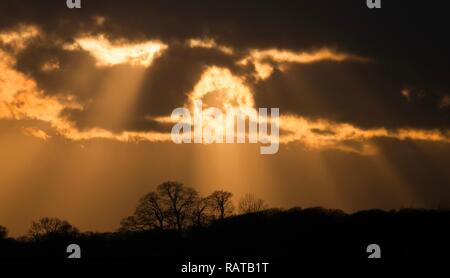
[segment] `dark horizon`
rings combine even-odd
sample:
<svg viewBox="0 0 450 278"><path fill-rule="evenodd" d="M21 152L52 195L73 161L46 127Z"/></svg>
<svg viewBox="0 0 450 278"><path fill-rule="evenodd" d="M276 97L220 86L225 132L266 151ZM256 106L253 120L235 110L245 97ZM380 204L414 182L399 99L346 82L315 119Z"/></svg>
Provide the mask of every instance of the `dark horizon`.
<svg viewBox="0 0 450 278"><path fill-rule="evenodd" d="M264 201L251 195L240 200L238 214L228 209L232 196L230 192L217 191L205 198L176 182L167 182L158 186L157 192L151 192L141 198L134 214L121 222L121 228L110 232L98 232L80 231L65 220L56 218L43 218L33 222L27 235L15 239L7 236L7 230L0 225L0 259L64 259L71 258L96 259L133 259L127 262L139 265L142 259L152 259L145 264L152 267L152 273L178 273L187 266L208 264L233 266L243 261L254 264L263 262L271 267L262 273L285 273L296 270L292 262L301 259L303 263L313 258L322 258L322 263L332 259L351 259L360 262L368 257L383 258L388 260L409 259L442 259L448 257L450 222L450 208L430 210L406 208L387 211L375 209L348 214L340 210L326 209L320 207L280 209L269 208ZM154 213L158 201L164 208L164 228ZM201 202L207 199L211 202L204 211ZM185 217L181 226L175 220L180 216ZM177 192L177 198L171 198L169 192ZM184 206L188 201L190 206Z"/></svg>

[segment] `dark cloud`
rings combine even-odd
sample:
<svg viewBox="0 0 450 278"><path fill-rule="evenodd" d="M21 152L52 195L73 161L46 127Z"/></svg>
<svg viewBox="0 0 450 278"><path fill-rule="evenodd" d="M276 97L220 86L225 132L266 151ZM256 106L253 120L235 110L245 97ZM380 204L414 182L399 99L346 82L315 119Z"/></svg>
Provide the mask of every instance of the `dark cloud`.
<svg viewBox="0 0 450 278"><path fill-rule="evenodd" d="M220 41L240 48L273 46L291 48L306 48L328 44L336 45L354 50L360 54L373 54L378 57L393 58L399 61L409 57L410 63L422 63L432 57L443 57L448 45L441 41L446 32L444 27L446 12L441 3L427 4L423 1L384 1L382 10L367 10L366 0L356 0L342 1L336 0L294 1L284 0L280 1L260 0L240 1L236 0L219 1L196 0L183 2L172 0L142 1L138 0L124 1L113 1L99 0L83 1L83 9L75 10L66 9L65 0L51 0L43 2L6 0L1 3L3 13L0 26L10 26L18 22L31 22L39 24L49 33L57 34L61 37L71 37L78 33L88 31L92 32L105 31L112 36L135 38L142 36L159 37L165 40L177 40L207 35L216 38ZM102 27L96 26L93 16L106 16L108 24Z"/></svg>
<svg viewBox="0 0 450 278"><path fill-rule="evenodd" d="M17 58L17 68L35 80L39 88L43 90L47 95L66 94L74 95L80 100L84 100L95 97L98 88L108 73L108 69L101 69L96 67L96 61L89 53L80 50L76 51L69 51L63 50L61 45L55 45L50 41L41 41L32 42ZM43 70L44 65L50 61L57 61L59 66L59 70L54 70L47 72Z"/></svg>
<svg viewBox="0 0 450 278"><path fill-rule="evenodd" d="M180 46L186 39L197 37L210 37L223 44L240 50L272 47L296 50L306 50L329 47L353 54L371 58L374 62L365 64L349 63L325 63L296 66L286 73L276 72L270 79L256 86L256 97L261 106L278 106L283 110L313 117L323 117L357 124L363 126L379 126L398 127L404 125L416 127L448 127L449 119L448 111L439 109L439 99L450 91L448 79L449 44L444 38L448 32L445 22L446 14L445 9L436 3L431 4L420 1L384 1L381 10L369 10L363 0L340 1L196 1L111 1L97 0L83 1L81 9L68 10L63 0L37 1L15 1L7 0L0 3L0 28L4 29L20 23L35 23L45 31L47 42L69 41L78 35L104 33L113 38L126 38L130 40L160 39L176 48L171 49L148 70L137 109L139 115L163 115L182 104L186 93L195 83L205 65L215 64L235 68L233 60L213 51L187 50ZM76 82L77 90L76 95L80 97L92 97L102 79L106 73L96 68L92 59L86 52L68 52L42 42L30 47L19 59L19 68L35 77L46 92L72 92ZM56 56L61 60L61 71L50 74L43 73L40 68L45 61ZM405 104L399 93L404 87L423 92L425 96ZM92 73L79 80L71 77L80 70ZM107 20L100 26L94 19L101 15Z"/></svg>
<svg viewBox="0 0 450 278"><path fill-rule="evenodd" d="M152 66L147 70L145 79L139 95L138 106L137 112L143 115L160 116L165 116L171 113L175 108L183 106L186 102L186 94L190 92L198 81L206 67L211 66L227 67L237 74L244 73L235 64L235 58L224 54L214 49L192 48L188 48L182 45L172 45L167 50L159 59L155 60Z"/></svg>
<svg viewBox="0 0 450 278"><path fill-rule="evenodd" d="M417 85L421 89L412 89L419 79L409 78L408 74L403 71L401 66L385 65L378 62L369 63L347 62L342 63L328 62L292 66L287 70L283 72L276 70L271 77L257 84L254 89L257 104L261 107L279 107L280 111L303 115L313 118L324 118L342 122L348 122L364 127L379 127L396 128L400 127L433 128L450 128L450 113L439 109L439 102L441 97L438 90L434 84L423 84ZM411 95L409 102L400 94L405 88Z"/></svg>
<svg viewBox="0 0 450 278"><path fill-rule="evenodd" d="M137 98L134 102L134 109L128 113L128 118L126 122L115 123L113 119L94 117L104 100L104 89L105 83L118 80L122 72L128 76L137 75L143 69L127 65L117 65L110 67L97 67L95 59L87 52L80 50L73 51L63 50L61 45L55 45L51 42L44 39L32 43L18 56L16 68L35 79L39 88L47 95L54 95L61 94L74 95L83 106L84 110L77 110L67 109L64 114L75 123L78 128L83 129L95 127L108 129L114 131L130 130L135 131L147 130L166 131L168 127L157 123L148 118L169 115L177 107L181 107L186 103L187 95L194 87L206 67L213 66L228 67L234 74L245 74L248 69L236 66L236 61L238 57L227 55L216 49L192 48L183 43L174 43L159 57L155 59L150 67L146 69L138 89ZM58 70L44 72L43 67L48 61L57 61L59 66ZM123 88L125 93L128 88ZM127 82L126 78L122 81Z"/></svg>

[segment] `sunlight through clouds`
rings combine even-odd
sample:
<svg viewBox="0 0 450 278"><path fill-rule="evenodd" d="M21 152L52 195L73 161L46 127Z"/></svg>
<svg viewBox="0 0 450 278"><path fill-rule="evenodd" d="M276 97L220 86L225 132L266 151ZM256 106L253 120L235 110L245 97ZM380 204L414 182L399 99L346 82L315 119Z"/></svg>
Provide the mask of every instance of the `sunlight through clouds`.
<svg viewBox="0 0 450 278"><path fill-rule="evenodd" d="M62 115L63 109L83 109L83 107L70 96L62 97L49 97L44 95L42 91L39 91L34 81L28 79L22 74L13 69L13 58L0 51L0 69L3 74L3 78L0 78L0 119L6 119L23 120L30 119L39 120L50 124L59 135L73 141L96 139L106 139L115 140L123 142L135 141L166 141L170 140L170 135L156 132L129 132L115 133L105 129L95 128L81 131L76 128L74 123L70 121ZM38 132L34 129L25 129L26 135L32 135L41 139L48 138L42 132Z"/></svg>
<svg viewBox="0 0 450 278"><path fill-rule="evenodd" d="M83 37L75 39L76 43L65 45L65 50L71 50L80 48L88 52L96 58L98 66L111 66L119 64L128 64L147 67L151 65L154 59L158 57L168 46L160 42L154 41L148 41L139 43L121 42L112 42L102 35L95 37Z"/></svg>
<svg viewBox="0 0 450 278"><path fill-rule="evenodd" d="M227 69L214 66L206 69L195 86L192 92L188 93L189 100L191 107L194 100L203 100L206 106L211 106L225 109L230 108L250 108L254 107L254 102L253 95L249 88L245 83L243 79L234 75Z"/></svg>
<svg viewBox="0 0 450 278"><path fill-rule="evenodd" d="M354 152L365 155L374 155L377 151L374 145L370 143L370 139L384 138L388 138L400 140L409 140L450 143L450 138L446 135L438 130L410 129L398 129L390 130L383 128L363 129L347 123L337 123L323 119L313 120L298 116L289 116L285 115L280 117L280 128L284 130L285 134L280 137L280 143L285 144L299 142L312 149L336 149L344 151ZM360 142L362 148L357 148L345 144L349 142Z"/></svg>
<svg viewBox="0 0 450 278"><path fill-rule="evenodd" d="M280 144L299 143L312 150L317 150L332 149L364 155L373 155L377 153L377 147L370 141L379 138L390 138L400 140L413 140L443 142L449 143L450 139L444 134L437 130L405 129L399 129L389 130L385 128L381 128L363 129L348 123L343 123L335 122L324 119L312 120L301 116L280 114L280 129L284 132L281 132L279 140ZM192 91L187 94L188 98L186 105L193 112L193 104L195 100L203 100L205 108L212 106L220 108L224 111L230 108L251 109L256 111L253 93L250 88L243 79L238 76L234 76L228 69L217 67L208 67L204 72ZM177 122L167 116L151 118L158 122L168 124Z"/></svg>
<svg viewBox="0 0 450 278"><path fill-rule="evenodd" d="M42 121L48 123L55 129L56 133L70 140L110 139L124 142L133 141L167 141L170 137L169 135L156 132L124 132L117 134L104 129L95 128L81 131L77 129L75 123L70 121L62 115L65 109L82 110L83 106L76 101L74 96L70 95L54 96L47 96L38 87L36 82L14 68L16 62L14 57L0 49L0 70L3 74L0 78L0 119L25 120L31 119ZM26 35L22 37L22 33L38 35L38 33L31 31L36 29L32 27L20 27L17 32L3 33L0 37L0 43L7 44L15 47L14 52L16 53L26 46L26 42L33 37ZM24 127L23 131L25 134L46 140L50 138L45 131L30 127ZM146 56L141 59L150 59Z"/></svg>
<svg viewBox="0 0 450 278"><path fill-rule="evenodd" d="M10 48L10 53L0 50L0 69L2 73L0 80L0 118L17 120L32 119L49 123L57 134L67 139L77 141L96 139L105 139L123 142L135 142L140 141L155 142L170 141L171 137L169 132L141 131L131 131L127 130L117 133L107 129L95 127L79 131L76 123L62 115L65 109L84 110L83 106L71 95L48 96L38 88L36 81L15 69L16 60L15 55L25 48L30 40L40 35L39 29L32 26L21 26L0 34L0 44ZM450 143L448 136L439 130L413 129L408 128L389 130L385 128L363 129L348 123L331 122L325 119L312 120L298 115L286 115L281 111L280 124L281 134L279 140L280 144L286 144L298 142L311 149L336 149L348 152L355 152L366 155L374 154L377 150L370 141L377 138L391 138L399 140L414 140ZM186 93L185 107L192 109L194 101L201 100L206 108L216 107L224 111L230 108L247 109L253 110L257 109L252 89L246 77L233 74L227 67L210 66L205 68L202 74L192 90ZM62 46L66 50L83 49L95 57L99 66L111 66L119 64L128 64L147 67L169 47L165 43L150 41L135 44L111 42L103 36L77 38L75 44ZM349 54L341 53L326 48L313 52L296 52L276 49L260 50L251 50L246 58L240 61L240 64L253 63L260 79L268 78L273 70L273 63L285 64L292 63L313 63L321 61L332 61L337 62L348 61L367 62L369 59ZM24 127L23 133L45 140L51 139L47 132L33 127ZM190 40L190 47L221 48L214 40ZM169 115L146 118L162 124L169 124L173 122ZM48 72L60 70L58 62L49 61L46 68ZM223 48L225 53L232 54L233 50ZM359 142L357 148L348 142Z"/></svg>

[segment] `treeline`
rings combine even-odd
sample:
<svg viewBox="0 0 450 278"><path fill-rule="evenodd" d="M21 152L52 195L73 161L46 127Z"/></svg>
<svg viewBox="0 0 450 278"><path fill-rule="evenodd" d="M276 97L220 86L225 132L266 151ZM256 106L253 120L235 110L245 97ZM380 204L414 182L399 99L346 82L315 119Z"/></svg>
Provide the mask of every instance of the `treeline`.
<svg viewBox="0 0 450 278"><path fill-rule="evenodd" d="M316 208L269 209L265 202L248 194L233 204L233 194L225 191L216 191L207 196L202 196L196 191L177 182L167 182L158 186L155 191L147 194L140 199L133 214L122 220L119 228L112 232L81 232L65 220L54 218L43 218L33 222L27 234L17 239L7 238L7 230L0 227L0 258L68 258L67 245L76 244L80 246L82 251L82 258L175 258L182 261L186 258L239 258L246 262L249 258L263 260L282 261L300 257L367 258L367 247L374 243L381 247L383 258L413 257L449 257L450 241L450 210L446 209L424 210L426 209L376 210L361 211L349 214L339 210Z"/></svg>
<svg viewBox="0 0 450 278"><path fill-rule="evenodd" d="M120 231L142 231L154 229L174 229L181 231L189 227L200 227L206 225L214 220L223 220L224 218L233 214L235 210L232 200L233 194L230 192L219 190L205 197L201 196L197 191L178 182L165 182L158 186L156 192L150 192L141 198L133 215L121 221L121 226ZM268 208L266 204L262 199L257 199L252 194L247 194L239 201L238 212L243 213L257 212Z"/></svg>
<svg viewBox="0 0 450 278"><path fill-rule="evenodd" d="M230 192L219 190L213 192L207 196L201 196L198 191L186 186L179 182L168 181L159 185L156 190L145 195L139 200L133 215L127 217L121 221L118 232L122 233L133 232L141 232L153 230L175 230L179 232L192 227L204 227L213 221L222 220L231 215L236 213L243 214L262 211L269 207L264 200L257 198L252 194L246 194L239 201L236 210L233 200L233 194ZM50 237L68 237L80 234L79 230L67 221L52 217L46 217L32 222L31 226L26 235L19 238L19 240L27 240L38 241ZM8 229L0 225L0 239L8 237Z"/></svg>

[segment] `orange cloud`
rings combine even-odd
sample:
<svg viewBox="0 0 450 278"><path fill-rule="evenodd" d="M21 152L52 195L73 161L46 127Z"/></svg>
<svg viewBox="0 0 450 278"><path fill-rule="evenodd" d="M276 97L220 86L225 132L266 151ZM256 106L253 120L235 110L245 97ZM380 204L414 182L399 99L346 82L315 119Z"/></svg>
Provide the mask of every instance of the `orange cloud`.
<svg viewBox="0 0 450 278"><path fill-rule="evenodd" d="M2 33L0 33L0 45L4 45L11 48L16 52L22 50L27 44L30 40L40 35L40 31L36 26L28 25L20 25L12 29Z"/></svg>
<svg viewBox="0 0 450 278"><path fill-rule="evenodd" d="M194 87L192 92L188 93L188 97L190 102L187 106L192 107L193 100L202 100L207 105L225 109L233 107L242 107L240 108L254 107L254 100L252 92L243 79L232 74L229 69L213 66L205 69L204 73L201 75L200 79Z"/></svg>
<svg viewBox="0 0 450 278"><path fill-rule="evenodd" d="M93 129L81 131L76 128L74 123L62 116L63 109L83 109L82 105L76 102L73 96L58 97L54 96L46 96L43 91L39 90L35 82L14 68L16 62L14 57L0 49L0 72L2 72L0 79L0 119L24 120L29 119L39 120L50 124L57 134L71 140L109 139L121 141L125 142L130 141L166 141L170 139L170 135L166 134L151 132L125 132L117 134L107 130L99 129ZM33 128L25 127L22 131L28 135L37 137L46 140L50 138L44 131ZM21 37L17 34L13 33L6 35L2 34L1 38L8 37L8 43L12 43L14 39ZM17 47L25 47L20 43L16 43Z"/></svg>
<svg viewBox="0 0 450 278"><path fill-rule="evenodd" d="M22 130L25 135L30 136L46 141L50 138L52 138L46 132L40 129L34 128L23 128Z"/></svg>
<svg viewBox="0 0 450 278"><path fill-rule="evenodd" d="M413 140L443 142L450 143L450 138L437 130L407 129L390 130L383 128L363 129L347 123L337 123L323 119L313 120L304 117L291 115L282 115L280 117L280 129L284 131L280 136L279 141L281 144L300 143L311 149L336 149L347 152L353 152L365 155L371 155L377 152L377 148L371 142L372 139L381 138L391 138L399 140ZM220 108L224 110L228 108L242 108L255 109L255 103L253 93L242 78L235 76L227 69L213 66L206 69L192 91L188 95L188 103L185 105L192 110L192 104L194 100L201 100L206 103L205 107L211 106ZM170 117L166 116L151 119L163 123L172 123L174 122ZM356 142L360 144L354 147L348 142Z"/></svg>
<svg viewBox="0 0 450 278"><path fill-rule="evenodd" d="M216 49L228 55L230 55L234 54L234 50L233 48L218 44L214 39L206 38L202 39L191 39L188 41L188 45L192 48L201 48Z"/></svg>
<svg viewBox="0 0 450 278"><path fill-rule="evenodd" d="M42 65L44 66L42 66L41 70L45 72L49 72L56 71L60 69L60 64L58 60L51 60Z"/></svg>
<svg viewBox="0 0 450 278"><path fill-rule="evenodd" d="M261 80L267 79L272 73L274 69L272 65L274 63L283 65L291 63L298 64L305 64L314 63L322 61L328 61L339 62L348 61L367 62L371 60L367 58L345 53L341 53L327 48L323 48L318 50L309 52L305 51L301 52L296 52L288 50L272 49L268 49L264 50L256 49L251 50L248 56L240 61L238 63L242 65L253 64L256 72L255 77Z"/></svg>
<svg viewBox="0 0 450 278"><path fill-rule="evenodd" d="M287 133L280 137L280 142L285 144L295 142L299 142L313 149L338 149L366 154L373 154L376 150L375 146L369 142L371 139L382 138L390 138L400 140L408 140L437 142L450 143L450 138L438 130L412 129L406 129L388 130L384 128L368 129L362 129L346 123L337 123L325 120L320 120L312 121L303 117L295 116L282 116L280 119L280 126ZM351 141L363 144L363 150L349 147L345 143Z"/></svg>
<svg viewBox="0 0 450 278"><path fill-rule="evenodd" d="M148 41L140 43L120 42L112 42L102 35L95 37L89 37L91 36L77 38L75 39L76 43L64 46L65 50L82 49L88 52L97 59L97 66L111 66L119 64L129 64L147 67L151 65L154 59L158 57L168 46L158 41Z"/></svg>
<svg viewBox="0 0 450 278"><path fill-rule="evenodd" d="M406 89L403 89L401 92L401 96L405 98L408 102L411 101L411 94L410 90Z"/></svg>
<svg viewBox="0 0 450 278"><path fill-rule="evenodd" d="M150 142L171 141L170 133L150 132L136 132L126 131L119 133L97 128L82 130L76 129L76 124L63 116L63 109L84 109L73 96L48 96L36 86L36 82L15 69L15 55L21 51L31 39L39 35L38 28L22 26L16 30L0 34L0 44L14 49L13 54L0 50L0 115L0 119L12 119L16 120L33 119L48 123L59 136L76 141L96 139L104 139L128 142L145 141ZM300 143L312 149L336 149L364 154L372 154L377 151L370 140L377 138L391 138L399 140L415 140L450 143L450 139L446 134L436 130L408 129L388 130L384 128L370 129L362 129L347 123L338 123L325 120L311 120L303 117L282 114L280 118L280 127L283 131L279 138L280 144ZM246 108L255 109L254 94L243 77L233 75L229 69L212 66L206 69L192 91L187 93L186 107L190 107L195 99L202 100L205 105L222 108ZM103 38L77 39L78 46L92 53L101 65L112 65L118 63L128 63L148 66L165 48L165 44L151 43L114 45ZM327 49L309 53L297 53L296 52L273 50L252 50L246 62L261 63L260 71L270 75L270 64L266 63L266 59L278 63L311 63L323 60L342 61L348 60L365 61L365 59L347 54L337 53ZM23 130L25 134L49 141L50 137L45 131L26 126ZM169 121L167 116L153 119L165 123ZM361 143L359 148L349 146L349 141ZM51 69L57 70L57 68L49 65Z"/></svg>
<svg viewBox="0 0 450 278"><path fill-rule="evenodd" d="M319 50L310 52L296 52L285 50L272 49L264 50L252 50L250 53L250 58L253 60L263 61L261 60L268 59L280 63L297 63L304 64L311 63L328 60L331 61L339 62L351 60L363 62L367 62L369 59L346 53L340 53L327 48L324 48Z"/></svg>

